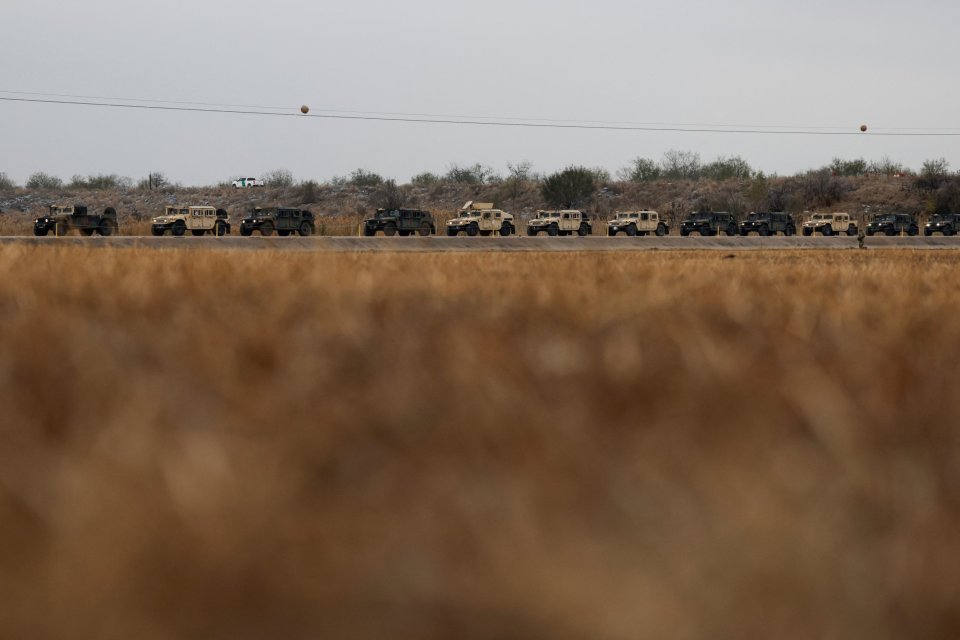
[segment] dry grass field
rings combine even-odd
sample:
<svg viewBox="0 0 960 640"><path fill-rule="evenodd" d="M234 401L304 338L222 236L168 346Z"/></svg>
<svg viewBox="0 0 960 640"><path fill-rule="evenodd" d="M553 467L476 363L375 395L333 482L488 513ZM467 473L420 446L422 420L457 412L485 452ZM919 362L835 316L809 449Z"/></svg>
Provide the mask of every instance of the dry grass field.
<svg viewBox="0 0 960 640"><path fill-rule="evenodd" d="M335 254L4 247L0 257L0 638L429 639L955 638L960 632L960 407L959 254L952 251L652 252L640 254Z"/></svg>

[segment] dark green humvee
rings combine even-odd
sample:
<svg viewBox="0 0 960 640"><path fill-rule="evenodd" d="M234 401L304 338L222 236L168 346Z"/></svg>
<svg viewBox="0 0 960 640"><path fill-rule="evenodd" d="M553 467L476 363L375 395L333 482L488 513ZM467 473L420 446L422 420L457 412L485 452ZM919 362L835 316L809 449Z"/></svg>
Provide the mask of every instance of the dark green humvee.
<svg viewBox="0 0 960 640"><path fill-rule="evenodd" d="M374 236L379 230L388 236L398 235L407 236L416 233L422 236L436 234L435 220L430 212L416 209L378 209L374 217L364 220L363 227L364 236Z"/></svg>
<svg viewBox="0 0 960 640"><path fill-rule="evenodd" d="M107 207L102 214L96 214L90 213L85 205L78 204L71 206L53 205L49 207L49 212L46 216L35 219L34 232L35 236L45 236L52 232L58 236L65 235L74 230L79 231L82 236L91 236L96 232L103 236L109 236L114 234L118 231L117 213L113 207Z"/></svg>
<svg viewBox="0 0 960 640"><path fill-rule="evenodd" d="M278 207L274 208L256 208L251 214L240 221L240 235L249 237L255 231L259 231L262 236L269 236L275 231L281 236L287 236L296 233L302 236L308 236L315 233L315 221L313 212L296 208Z"/></svg>

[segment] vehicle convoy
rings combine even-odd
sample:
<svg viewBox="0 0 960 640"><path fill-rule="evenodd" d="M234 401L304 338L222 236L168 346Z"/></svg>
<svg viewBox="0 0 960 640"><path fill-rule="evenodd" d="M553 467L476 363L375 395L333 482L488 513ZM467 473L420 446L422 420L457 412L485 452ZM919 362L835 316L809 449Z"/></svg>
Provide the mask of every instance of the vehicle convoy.
<svg viewBox="0 0 960 640"><path fill-rule="evenodd" d="M433 216L430 212L417 209L382 209L377 210L374 216L363 221L363 235L368 236L373 236L379 231L388 236L400 235L406 236L416 233L423 237L436 233L436 228Z"/></svg>
<svg viewBox="0 0 960 640"><path fill-rule="evenodd" d="M260 187L266 186L262 180L258 180L257 178L250 177L244 178L242 177L237 179L232 182L232 186L235 188Z"/></svg>
<svg viewBox="0 0 960 640"><path fill-rule="evenodd" d="M508 236L515 233L514 218L512 214L494 208L493 203L476 203L469 200L458 213L456 217L448 221L446 225L446 232L448 236L455 236L462 232L470 236L488 236L494 233L498 233L502 236Z"/></svg>
<svg viewBox="0 0 960 640"><path fill-rule="evenodd" d="M239 230L241 236L251 236L255 230L263 236L271 236L275 230L280 236L288 236L295 233L301 236L309 236L315 233L315 223L314 214L308 210L288 207L277 207L263 208L257 207L247 216L241 220Z"/></svg>
<svg viewBox="0 0 960 640"><path fill-rule="evenodd" d="M897 213L888 213L886 214L877 214L868 224L866 228L866 235L870 236L881 233L888 236L898 235L904 232L911 236L915 236L919 234L919 227L917 221L911 214Z"/></svg>
<svg viewBox="0 0 960 640"><path fill-rule="evenodd" d="M960 213L943 213L939 214L934 214L930 220L925 224L924 231L925 236L929 236L936 232L940 232L943 236L950 236L955 235L960 227Z"/></svg>
<svg viewBox="0 0 960 640"><path fill-rule="evenodd" d="M91 236L96 232L103 236L109 236L115 234L118 230L117 213L113 207L108 207L100 214L90 213L85 205L77 204L73 205L51 205L46 216L34 220L34 236L45 236L52 232L58 236L66 235L73 230L78 230L82 236Z"/></svg>
<svg viewBox="0 0 960 640"><path fill-rule="evenodd" d="M680 236L687 236L694 232L698 232L703 236L715 236L722 232L729 236L738 235L738 226L735 217L727 212L717 212L711 213L700 212L689 214L687 218L682 221L680 228Z"/></svg>
<svg viewBox="0 0 960 640"><path fill-rule="evenodd" d="M849 213L841 212L834 212L830 213L815 213L807 220L802 224L802 232L804 236L811 236L818 232L825 236L837 235L844 233L849 236L857 235L858 229L856 220L851 217Z"/></svg>
<svg viewBox="0 0 960 640"><path fill-rule="evenodd" d="M228 220L228 214L224 209L220 209L210 206L166 206L164 215L152 218L151 233L155 236L162 236L168 234L175 236L183 236L188 230L195 236L202 236L208 233L218 236L224 236L230 234L231 226Z"/></svg>
<svg viewBox="0 0 960 640"><path fill-rule="evenodd" d="M661 219L657 211L645 210L638 211L616 212L613 217L607 223L607 236L615 236L622 231L629 236L645 236L654 233L658 236L663 236L669 234L669 226L665 220Z"/></svg>
<svg viewBox="0 0 960 640"><path fill-rule="evenodd" d="M587 214L578 210L558 210L556 211L537 211L536 215L528 221L526 230L527 236L536 236L542 231L551 236L568 236L576 233L580 236L592 235L592 226Z"/></svg>
<svg viewBox="0 0 960 640"><path fill-rule="evenodd" d="M750 213L746 219L740 222L739 227L740 235L746 236L751 232L756 232L761 236L767 236L774 235L779 232L786 236L793 236L796 232L796 226L792 215L784 212L757 212Z"/></svg>

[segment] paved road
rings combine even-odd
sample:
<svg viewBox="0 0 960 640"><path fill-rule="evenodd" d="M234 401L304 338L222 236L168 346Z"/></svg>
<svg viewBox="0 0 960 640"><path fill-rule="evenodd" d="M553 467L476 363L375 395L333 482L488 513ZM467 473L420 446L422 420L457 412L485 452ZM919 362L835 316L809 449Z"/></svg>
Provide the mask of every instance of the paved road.
<svg viewBox="0 0 960 640"><path fill-rule="evenodd" d="M441 236L429 237L259 237L160 237L146 236L82 237L76 236L60 237L0 236L0 247L17 245L32 246L76 246L155 249L180 249L213 248L237 250L271 249L276 250L357 252L384 251L436 252L445 251L632 251L655 250L724 250L857 248L857 238L844 236L832 237L775 236L721 237L566 237L452 237ZM873 248L960 249L960 237L925 236L909 237L866 237L866 247Z"/></svg>

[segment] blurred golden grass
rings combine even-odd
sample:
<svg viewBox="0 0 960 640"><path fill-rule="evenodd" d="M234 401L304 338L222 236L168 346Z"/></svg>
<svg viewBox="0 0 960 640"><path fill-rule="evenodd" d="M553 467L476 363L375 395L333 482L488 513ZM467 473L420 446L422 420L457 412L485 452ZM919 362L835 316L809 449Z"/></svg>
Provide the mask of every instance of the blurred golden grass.
<svg viewBox="0 0 960 640"><path fill-rule="evenodd" d="M957 431L960 296L955 252L880 251L596 254L347 254L3 247L0 258L0 637L45 638L946 638L960 632L960 454Z"/></svg>

